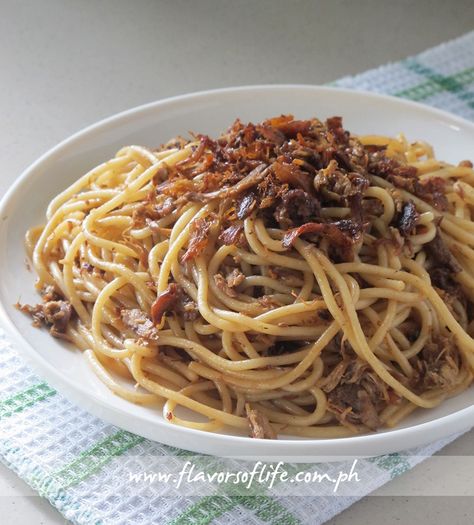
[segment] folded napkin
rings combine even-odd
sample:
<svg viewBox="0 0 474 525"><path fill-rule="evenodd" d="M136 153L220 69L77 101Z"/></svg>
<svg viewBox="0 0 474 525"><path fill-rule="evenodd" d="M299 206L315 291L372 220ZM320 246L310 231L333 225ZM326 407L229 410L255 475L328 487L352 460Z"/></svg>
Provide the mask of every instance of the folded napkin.
<svg viewBox="0 0 474 525"><path fill-rule="evenodd" d="M187 452L149 441L105 423L69 402L32 372L10 343L4 332L0 330L0 459L56 507L67 519L76 524L131 525L146 524L185 525L230 524L317 525L323 523L362 497L409 469L453 440L456 436L401 454L394 454L358 461L356 467L358 483L349 490L347 484L334 498L335 491L330 483L304 485L277 483L273 487L253 486L248 490L242 482L233 486L185 483L179 485L150 477L153 472L178 473L186 462ZM332 84L337 86L385 93L423 102L474 120L474 31L458 39L397 63L389 64L356 76L344 78ZM332 479L354 467L352 461L318 465L318 471ZM207 472L218 469L212 458L194 455L191 462ZM224 467L237 469L239 462L232 462Z"/></svg>

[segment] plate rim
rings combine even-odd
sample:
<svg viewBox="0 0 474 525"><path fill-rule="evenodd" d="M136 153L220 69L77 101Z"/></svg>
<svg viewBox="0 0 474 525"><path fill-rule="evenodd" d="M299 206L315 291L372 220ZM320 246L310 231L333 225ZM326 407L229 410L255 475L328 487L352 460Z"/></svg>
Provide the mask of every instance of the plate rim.
<svg viewBox="0 0 474 525"><path fill-rule="evenodd" d="M212 433L171 424L160 420L152 421L140 414L134 414L133 418L139 423L155 425L166 434L172 429L188 438L191 446L195 436L220 439L222 446L235 444L248 445L252 450L252 455L270 455L279 454L283 452L292 457L303 452L303 454L311 453L311 448L317 448L319 453L326 457L326 453L333 455L332 449L336 447L347 452L384 443L382 447L375 446L374 450L382 449L401 450L406 447L396 444L400 439L409 437L414 434L449 435L441 429L449 423L453 429L452 433L471 428L474 424L474 404L427 422L417 424L404 428L340 438L315 438L264 440L257 440L250 437L228 434ZM367 98L398 105L406 109L412 108L461 126L474 133L474 123L457 115L417 102L383 94L347 88L306 84L258 84L205 90L168 97L129 108L94 122L72 134L45 152L27 167L9 188L0 201L0 217L3 217L10 201L22 186L44 163L53 162L56 156L85 137L98 132L106 132L108 127L163 106L206 98L211 96L228 95L233 93L296 90L312 91L316 93L338 93ZM163 440L162 436L154 437L148 432L142 432L134 425L124 424L123 418L129 414L110 403L105 399L92 397L86 388L64 376L31 345L21 334L8 314L6 305L0 300L0 320L5 331L13 340L20 354L54 386L66 399L70 398L81 407L87 405L86 410L115 425L153 440L173 445L169 440ZM420 445L434 440L429 437L417 440ZM97 409L90 406L92 400ZM106 410L108 414L103 414L101 410ZM88 397L88 402L81 400Z"/></svg>

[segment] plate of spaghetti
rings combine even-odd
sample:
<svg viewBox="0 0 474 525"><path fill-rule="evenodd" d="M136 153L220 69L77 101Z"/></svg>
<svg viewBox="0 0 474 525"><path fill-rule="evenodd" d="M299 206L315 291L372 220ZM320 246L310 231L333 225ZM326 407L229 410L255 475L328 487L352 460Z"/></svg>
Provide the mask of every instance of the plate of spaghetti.
<svg viewBox="0 0 474 525"><path fill-rule="evenodd" d="M54 148L26 171L2 201L0 235L2 321L24 354L55 387L86 409L123 428L161 442L199 452L223 455L305 458L379 454L412 447L471 427L474 423L474 221L473 124L454 116L417 104L375 94L306 86L259 86L212 91L172 98L130 110L87 128Z"/></svg>

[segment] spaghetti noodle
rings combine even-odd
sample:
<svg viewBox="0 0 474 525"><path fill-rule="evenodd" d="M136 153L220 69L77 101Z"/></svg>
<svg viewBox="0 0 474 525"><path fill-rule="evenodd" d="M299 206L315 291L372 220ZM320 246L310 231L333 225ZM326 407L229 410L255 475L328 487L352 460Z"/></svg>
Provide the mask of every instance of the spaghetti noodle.
<svg viewBox="0 0 474 525"><path fill-rule="evenodd" d="M213 432L225 427L251 431L251 436L269 438L281 434L320 438L340 437L396 424L417 408L431 408L470 386L474 365L473 316L474 290L474 171L469 160L453 166L436 159L430 146L422 142L408 143L404 137L354 136L345 131L340 118L300 121L284 115L255 125L237 122L217 140L196 134L190 141L178 138L154 151L138 146L123 147L114 158L90 171L51 201L46 213L47 225L30 229L25 238L43 298L42 305L21 307L57 335L80 347L96 374L114 393L134 403L161 406L168 422Z"/></svg>

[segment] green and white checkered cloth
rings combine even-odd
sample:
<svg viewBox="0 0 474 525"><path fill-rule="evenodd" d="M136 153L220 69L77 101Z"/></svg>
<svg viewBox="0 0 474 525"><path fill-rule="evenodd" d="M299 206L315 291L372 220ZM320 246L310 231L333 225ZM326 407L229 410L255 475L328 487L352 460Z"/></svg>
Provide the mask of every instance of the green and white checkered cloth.
<svg viewBox="0 0 474 525"><path fill-rule="evenodd" d="M285 491L260 490L256 496L218 488L211 495L199 496L184 486L179 489L164 483L130 483L129 473L152 472L164 466L169 470L178 469L183 456L183 451L152 442L109 425L67 401L33 373L10 344L5 334L0 331L0 456L2 461L49 501L68 519L77 524L124 524L203 525L232 524L315 525L323 523L360 498L412 467L424 456L430 456L455 437L412 451L359 461L357 469L362 481L357 494L329 496L317 487L303 499ZM385 93L423 102L474 120L474 31L458 39L427 51L415 57L335 82L337 86ZM319 465L319 470L330 473L341 469L341 465Z"/></svg>

